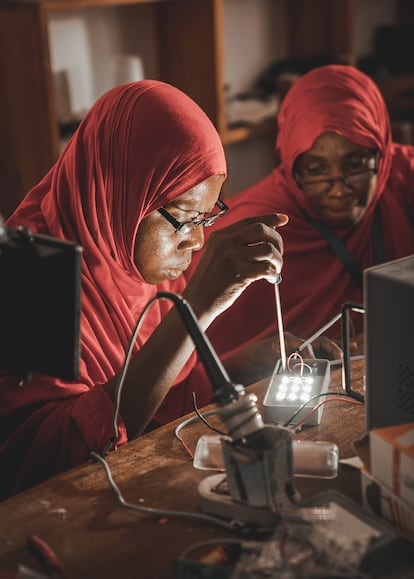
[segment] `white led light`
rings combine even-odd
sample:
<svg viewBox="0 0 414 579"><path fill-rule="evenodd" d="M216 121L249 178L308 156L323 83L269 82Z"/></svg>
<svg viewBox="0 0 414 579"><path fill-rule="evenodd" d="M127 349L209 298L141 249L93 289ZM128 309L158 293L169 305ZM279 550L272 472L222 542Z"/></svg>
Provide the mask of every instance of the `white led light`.
<svg viewBox="0 0 414 579"><path fill-rule="evenodd" d="M275 399L277 402L281 402L285 401L290 403L299 402L307 402L311 398L312 390L312 385L315 380L311 377L298 376L297 374L283 375L277 391L275 394Z"/></svg>
<svg viewBox="0 0 414 579"><path fill-rule="evenodd" d="M313 399L313 395L322 394L327 392L330 378L329 361L325 360L304 360L303 367L296 365L295 367L281 370L282 366L280 359L276 365L263 402L264 416L266 422L283 424L293 416L292 422L298 421L307 415L312 408L316 406L317 401ZM319 424L324 407L322 406L305 420L304 424L312 425ZM303 404L303 408L299 413L294 414L296 410Z"/></svg>

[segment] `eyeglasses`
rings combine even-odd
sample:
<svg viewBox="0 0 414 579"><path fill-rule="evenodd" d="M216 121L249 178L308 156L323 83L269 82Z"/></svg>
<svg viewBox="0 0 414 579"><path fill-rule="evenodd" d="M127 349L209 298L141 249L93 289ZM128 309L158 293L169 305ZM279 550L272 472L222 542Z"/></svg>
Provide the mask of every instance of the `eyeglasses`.
<svg viewBox="0 0 414 579"><path fill-rule="evenodd" d="M369 183L373 176L378 173L378 153L374 158L369 159L369 163L375 165L360 171L346 174L342 176L319 180L301 181L297 175L296 180L299 187L306 193L312 195L321 195L329 192L332 188L335 182L341 182L347 189L352 190L365 185Z"/></svg>
<svg viewBox="0 0 414 579"><path fill-rule="evenodd" d="M191 233L196 228L200 226L208 227L212 225L223 215L228 211L228 207L225 203L218 199L215 205L219 208L218 212L210 214L205 217L195 217L189 221L181 222L177 220L163 207L158 209L158 212L174 227L177 234L185 235Z"/></svg>
<svg viewBox="0 0 414 579"><path fill-rule="evenodd" d="M368 183L371 179L373 175L377 174L378 170L375 168L369 169L362 172L350 174L343 176L323 180L303 182L297 181L299 187L306 193L320 195L328 192L332 189L334 182L342 182L346 188L351 190Z"/></svg>

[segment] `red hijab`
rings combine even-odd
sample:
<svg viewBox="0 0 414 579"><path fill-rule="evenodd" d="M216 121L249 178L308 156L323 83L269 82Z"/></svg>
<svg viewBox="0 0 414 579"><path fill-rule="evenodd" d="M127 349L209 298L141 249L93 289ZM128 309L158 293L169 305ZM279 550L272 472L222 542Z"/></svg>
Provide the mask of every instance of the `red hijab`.
<svg viewBox="0 0 414 579"><path fill-rule="evenodd" d="M341 311L342 304L348 301L363 303L363 293L354 283L345 267L321 235L304 217L303 210L312 217L312 211L292 175L293 164L297 156L309 149L317 137L326 132L334 132L361 146L379 150L380 154L377 188L375 198L362 220L356 226L334 231L344 243L362 269L373 265L373 220L375 207L379 204L381 212L384 260L388 261L414 253L414 147L392 143L389 117L381 94L375 83L362 72L351 66L331 65L315 69L301 77L290 90L283 101L278 116L278 129L276 151L280 164L273 172L258 183L229 200L230 210L217 226L221 227L248 216L269 212L282 212L289 215L289 223L280 230L284 243L284 264L280 289L282 310L285 330L306 339ZM222 354L239 345L275 332L274 290L269 283L261 281L254 284L243 294L232 308L215 321L209 331L209 335L218 352ZM330 336L340 337L340 322L331 329ZM361 315L355 319L357 332L363 329L363 320Z"/></svg>
<svg viewBox="0 0 414 579"><path fill-rule="evenodd" d="M145 282L134 263L134 247L137 231L143 218L214 174L226 174L225 157L219 136L204 112L186 95L168 84L148 80L118 87L103 95L89 111L63 153L42 181L31 190L8 221L8 226L27 225L32 231L76 242L83 247L82 268L81 355L79 379L71 383L40 375L33 375L32 380L19 389L13 377L0 381L0 409L2 424L0 435L0 478L7 470L10 475L1 486L7 488L17 476L17 487L28 485L87 459L90 450L102 450L111 436L113 404L101 386L118 373L123 363L126 348L140 313L159 288ZM135 350L147 339L171 305L163 300L154 303L146 316ZM169 396L169 405L164 411L163 420L174 418L191 404L191 399L184 404L178 388L176 398ZM164 284L162 289L180 293L184 286L184 279ZM195 361L194 356L180 375L180 381L188 375ZM125 431L121 423L119 443L126 441Z"/></svg>

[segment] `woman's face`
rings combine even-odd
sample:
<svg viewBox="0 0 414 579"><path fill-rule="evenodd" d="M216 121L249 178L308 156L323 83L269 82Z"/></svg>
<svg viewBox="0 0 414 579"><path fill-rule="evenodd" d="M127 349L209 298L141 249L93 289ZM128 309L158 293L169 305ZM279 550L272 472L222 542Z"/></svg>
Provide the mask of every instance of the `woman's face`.
<svg viewBox="0 0 414 579"><path fill-rule="evenodd" d="M138 228L135 245L135 263L145 281L151 284L158 284L166 280L175 280L189 267L192 257L192 252L200 250L204 244L203 224L186 233L176 232L175 228L158 210L151 213L144 218ZM180 223L206 217L220 210L215 206L225 177L221 175L214 175L183 194L163 208Z"/></svg>
<svg viewBox="0 0 414 579"><path fill-rule="evenodd" d="M374 197L377 183L376 169L377 165L377 151L358 145L335 133L324 133L316 139L312 147L297 158L294 169L294 175L308 202L316 215L333 228L355 226L363 217Z"/></svg>

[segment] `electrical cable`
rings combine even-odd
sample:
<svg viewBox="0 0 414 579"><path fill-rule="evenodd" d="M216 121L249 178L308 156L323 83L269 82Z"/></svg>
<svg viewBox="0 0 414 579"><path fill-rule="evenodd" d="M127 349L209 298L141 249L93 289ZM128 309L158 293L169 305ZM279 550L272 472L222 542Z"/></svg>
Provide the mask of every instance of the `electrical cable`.
<svg viewBox="0 0 414 579"><path fill-rule="evenodd" d="M227 436L226 435L226 433L217 428L213 426L207 421L205 420L204 416L206 416L212 414L217 414L217 410L210 411L206 412L203 416L199 410L196 401L196 397L195 392L192 393L193 401L193 406L196 413L199 419L203 421L210 429L221 435Z"/></svg>
<svg viewBox="0 0 414 579"><path fill-rule="evenodd" d="M113 478L111 470L106 460L101 455L91 451L90 456L101 463L104 468L108 481L120 505L124 507L135 511L153 516L173 518L183 518L197 520L212 524L217 525L233 532L241 529L235 525L237 523L228 523L219 518L199 513L195 513L187 511L179 511L158 509L150 507L146 507L127 502L124 498L119 488Z"/></svg>
<svg viewBox="0 0 414 579"><path fill-rule="evenodd" d="M150 299L139 316L128 344L123 364L115 389L115 399L114 410L112 420L113 436L101 452L101 456L105 456L116 442L119 435L118 420L121 396L122 391L129 363L135 342L142 325L143 320L149 308L159 297L155 296Z"/></svg>
<svg viewBox="0 0 414 579"><path fill-rule="evenodd" d="M118 420L121 395L129 363L135 342L142 324L145 315L152 304L159 299L166 299L174 294L158 294L150 299L139 316L128 344L124 361L115 390L115 398L113 418L113 436L105 448L99 454L95 452L90 452L90 457L95 460L101 463L104 468L108 481L117 498L118 502L124 507L145 514L174 518L184 518L198 520L223 527L228 530L233 531L240 530L240 523L238 529L235 522L228 523L217 517L184 511L173 511L157 509L150 507L145 507L127 502L124 498L119 488L115 482L109 465L104 458L118 438L119 433L118 426Z"/></svg>
<svg viewBox="0 0 414 579"><path fill-rule="evenodd" d="M181 430L196 420L201 418L204 423L212 430L219 433L225 435L220 431L219 431L212 426L204 417L209 415L216 414L216 410L212 410L205 413L204 416L198 413L194 416L192 416L181 422L175 429L174 434L191 458L191 459L195 458L192 452L184 441L180 434Z"/></svg>
<svg viewBox="0 0 414 579"><path fill-rule="evenodd" d="M309 371L309 375L311 374L312 370L312 369L309 364L305 363L301 355L297 352L292 352L289 356L287 364L287 369L288 367L289 372L293 373L295 369L299 366L300 368L300 376L303 377L305 368ZM299 358L299 362L294 365L292 365L292 360L296 359L294 358Z"/></svg>
<svg viewBox="0 0 414 579"><path fill-rule="evenodd" d="M124 360L115 389L115 400L113 417L112 422L113 435L107 444L101 452L101 456L105 456L116 442L119 436L118 421L121 395L128 368L134 345L142 325L145 315L152 304L159 299L171 299L178 296L166 292L164 293L158 293L148 301L138 318L130 339L128 343ZM218 429L217 433L221 433Z"/></svg>
<svg viewBox="0 0 414 579"><path fill-rule="evenodd" d="M326 391L328 392L316 394L312 396L305 402L300 405L293 413L287 421L282 425L287 428L289 425L300 412L312 401L322 397L329 396L335 396L339 398L346 398L352 400L352 397L345 393L340 393L332 391Z"/></svg>
<svg viewBox="0 0 414 579"><path fill-rule="evenodd" d="M204 422L209 429L223 436L227 436L227 434L216 428L207 421L205 417L211 415L217 414L217 410L212 410L202 414L199 410L196 404L195 393L193 393L193 404L196 414L196 415L189 418L180 423L175 430L175 435L186 451L189 456L193 459L194 455L180 435L181 430L198 418ZM340 397L341 400L352 402L354 399L345 393L339 393L335 391L329 391L327 392L314 395L307 401L300 405L283 425L284 427L288 427L297 415L313 400L326 396L336 397L337 401ZM289 370L294 370L290 366L291 359L296 355L301 358L300 354L293 352L288 358L287 363ZM318 404L308 413L307 417L314 413L319 408ZM350 360L359 360L364 358L364 356L353 356ZM338 364L343 362L340 359L331 361L332 364ZM298 428L296 424L292 429Z"/></svg>
<svg viewBox="0 0 414 579"><path fill-rule="evenodd" d="M181 430L193 422L198 419L202 421L209 429L223 436L227 436L229 435L214 426L204 417L217 414L217 410L212 410L205 412L203 415L198 408L196 401L196 397L195 392L192 393L193 399L193 403L194 409L196 414L186 419L179 424L176 428L174 432L175 435L178 440L192 460L194 459L194 454L188 446L180 435Z"/></svg>
<svg viewBox="0 0 414 579"><path fill-rule="evenodd" d="M104 458L119 436L118 424L119 410L122 391L129 363L135 342L145 315L154 301L164 297L157 294L145 306L138 319L128 344L124 361L115 390L115 406L113 416L113 435L107 446L100 453L90 452L90 456L95 460L101 463L104 468L108 481L121 506L147 515L175 518L185 518L202 521L219 526L232 531L238 530L233 523L228 523L216 517L192 512L157 509L127 502L113 478L109 465ZM362 403L351 399L347 394L339 394L331 392L327 392L312 397L298 408L283 426L287 426L311 400L328 395L334 395L333 399L349 398L352 402L358 404ZM330 323L324 326L306 342L302 343L299 351L307 347L340 317L335 317ZM175 431L175 435L189 454L193 456L190 450L179 435L180 430L195 419L196 417L191 417L180 424ZM220 434L226 435L211 425L199 411L196 405L194 392L193 401L197 417L203 421L208 427ZM311 410L309 416L330 399L322 402ZM204 414L218 414L214 410ZM297 424L301 424L302 420Z"/></svg>
<svg viewBox="0 0 414 579"><path fill-rule="evenodd" d="M221 538L216 539L201 541L192 545L191 545L181 552L178 558L179 560L186 559L191 552L200 549L207 547L219 545L219 546L224 545L237 545L239 546L243 544L244 540L235 539Z"/></svg>
<svg viewBox="0 0 414 579"><path fill-rule="evenodd" d="M362 406L363 402L358 401L355 399L345 394L337 394L320 402L316 405L307 413L295 424L291 428L295 430L300 426L322 406L328 402L332 401L336 401L345 402ZM322 395L326 395L326 393ZM322 396L321 394L318 396Z"/></svg>

